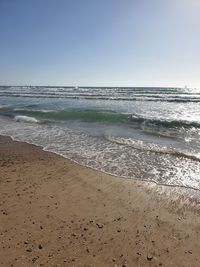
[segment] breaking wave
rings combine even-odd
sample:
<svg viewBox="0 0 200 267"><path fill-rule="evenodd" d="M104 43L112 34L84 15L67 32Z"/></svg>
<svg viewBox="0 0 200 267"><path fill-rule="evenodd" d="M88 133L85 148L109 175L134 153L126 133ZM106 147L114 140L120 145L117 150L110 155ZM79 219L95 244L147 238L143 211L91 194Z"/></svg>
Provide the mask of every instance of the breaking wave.
<svg viewBox="0 0 200 267"><path fill-rule="evenodd" d="M14 119L16 122L20 122L33 123L39 123L40 121L33 117L18 115L19 116L15 116Z"/></svg>
<svg viewBox="0 0 200 267"><path fill-rule="evenodd" d="M154 130L160 128L171 129L175 128L176 129L182 128L186 129L191 128L195 128L200 129L200 123L196 121L176 120L171 120L151 118L140 116L136 114L120 113L110 110L67 110L44 110L25 109L27 108L22 109L18 108L18 109L10 107L0 107L0 115L8 116L10 117L21 116L34 117L35 119L42 120L42 119L51 121L58 120L76 120L86 122L95 122L122 123L130 125L137 127L142 128L146 127L154 129Z"/></svg>

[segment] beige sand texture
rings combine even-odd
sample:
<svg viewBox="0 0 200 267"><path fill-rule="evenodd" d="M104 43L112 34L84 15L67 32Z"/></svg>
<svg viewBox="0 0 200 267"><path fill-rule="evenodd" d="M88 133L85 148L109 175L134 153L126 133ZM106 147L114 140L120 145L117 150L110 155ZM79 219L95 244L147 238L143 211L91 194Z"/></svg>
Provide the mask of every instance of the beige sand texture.
<svg viewBox="0 0 200 267"><path fill-rule="evenodd" d="M200 227L199 204L198 200L190 207L169 199L170 194L158 194L158 186L151 187L148 183L113 177L76 164L55 154L43 151L40 147L18 142L14 142L8 137L0 137L0 266L79 266L84 267L131 266L179 266L196 267L200 266Z"/></svg>

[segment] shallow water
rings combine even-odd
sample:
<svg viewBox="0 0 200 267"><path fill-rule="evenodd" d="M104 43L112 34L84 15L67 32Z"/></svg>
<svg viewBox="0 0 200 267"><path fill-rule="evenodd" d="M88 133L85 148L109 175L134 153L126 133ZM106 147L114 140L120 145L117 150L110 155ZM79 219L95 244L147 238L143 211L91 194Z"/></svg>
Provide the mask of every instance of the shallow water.
<svg viewBox="0 0 200 267"><path fill-rule="evenodd" d="M200 190L200 91L175 88L99 88L17 87L0 87L0 134L9 135L15 139L43 146L45 150L52 151L71 159L83 165L109 173L125 177L151 181L159 184L188 187Z"/></svg>

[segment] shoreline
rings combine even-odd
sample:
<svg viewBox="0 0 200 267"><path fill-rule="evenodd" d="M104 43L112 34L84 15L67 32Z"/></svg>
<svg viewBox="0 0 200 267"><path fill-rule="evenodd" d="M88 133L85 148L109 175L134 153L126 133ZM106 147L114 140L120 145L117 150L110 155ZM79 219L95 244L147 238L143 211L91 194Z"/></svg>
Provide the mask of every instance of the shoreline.
<svg viewBox="0 0 200 267"><path fill-rule="evenodd" d="M199 202L200 196L200 189L197 189L197 188L178 185L163 184L152 180L149 181L144 179L141 179L133 177L121 176L101 170L98 169L87 165L82 164L75 160L67 157L67 156L60 154L57 152L46 149L42 145L38 145L34 143L15 139L13 136L5 135L0 134L0 138L2 137L9 138L14 142L24 143L30 145L35 146L41 149L42 151L54 154L67 160L67 161L71 161L73 163L78 165L78 166L90 169L94 171L102 173L106 175L119 178L133 181L145 184L147 184L148 187L152 185L153 187L157 187L157 189L161 188L162 194L165 190L168 191L173 191L174 188L174 194L178 194L178 196L184 196L187 198L191 198L191 203L193 199L196 203L196 199L198 203Z"/></svg>
<svg viewBox="0 0 200 267"><path fill-rule="evenodd" d="M170 189L165 193L159 194L157 189L163 187L158 185L153 186L148 182L142 182L138 180L125 179L107 174L82 166L54 153L45 151L39 146L16 141L12 141L10 137L0 136L0 186L1 190L0 199L0 232L1 236L0 247L1 257L0 262L1 266L121 266L198 266L200 262L199 250L200 248L199 203L197 199L192 205L188 205L187 200L180 196L177 200L170 200Z"/></svg>

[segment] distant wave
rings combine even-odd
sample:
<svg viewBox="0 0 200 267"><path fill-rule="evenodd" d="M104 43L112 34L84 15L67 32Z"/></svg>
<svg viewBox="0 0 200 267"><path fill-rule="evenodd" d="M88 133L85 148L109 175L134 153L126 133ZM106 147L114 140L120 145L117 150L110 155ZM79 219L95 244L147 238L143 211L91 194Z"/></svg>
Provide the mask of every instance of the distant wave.
<svg viewBox="0 0 200 267"><path fill-rule="evenodd" d="M186 90L179 88L151 88L153 87L140 88L136 87L132 88L123 88L119 87L115 88L108 88L98 87L100 88L92 87L81 87L77 88L69 87L33 87L29 86L27 87L0 87L0 96L9 97L37 98L54 98L73 99L100 100L131 101L149 101L172 102L178 102L182 103L193 102L200 102L200 92L196 90Z"/></svg>
<svg viewBox="0 0 200 267"><path fill-rule="evenodd" d="M176 98L164 96L162 97L158 96L156 97L148 96L142 95L144 96L136 96L132 97L132 96L123 97L119 96L93 95L79 95L81 94L76 95L56 94L26 94L18 94L14 93L12 94L4 93L0 93L1 98L2 97L13 97L34 98L50 98L71 99L75 99L96 100L103 100L124 101L156 101L165 102L190 103L194 102L196 103L200 103L200 97L196 97L192 98L193 97L184 98L182 97Z"/></svg>

